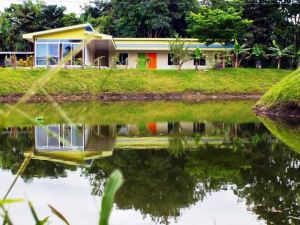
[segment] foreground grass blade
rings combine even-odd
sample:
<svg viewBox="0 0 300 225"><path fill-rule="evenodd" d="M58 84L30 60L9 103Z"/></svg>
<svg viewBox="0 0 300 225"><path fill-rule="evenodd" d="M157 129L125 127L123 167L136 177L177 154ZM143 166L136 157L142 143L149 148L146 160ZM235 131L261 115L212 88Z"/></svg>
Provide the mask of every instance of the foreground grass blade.
<svg viewBox="0 0 300 225"><path fill-rule="evenodd" d="M49 217L47 217L41 220L39 220L38 216L33 206L32 205L32 204L29 200L28 204L32 215L36 223L36 225L43 225L47 223L49 219Z"/></svg>
<svg viewBox="0 0 300 225"><path fill-rule="evenodd" d="M4 200L0 200L0 206L2 206L8 204L18 203L23 201L23 199L8 199Z"/></svg>
<svg viewBox="0 0 300 225"><path fill-rule="evenodd" d="M70 224L67 220L62 214L63 213L61 213L52 206L50 205L48 205L52 212L54 214L60 219L67 225L71 225Z"/></svg>
<svg viewBox="0 0 300 225"><path fill-rule="evenodd" d="M104 193L102 197L102 201L100 215L99 225L108 225L109 218L111 213L115 196L116 193L121 186L123 182L123 178L122 174L118 169L111 174L107 183L106 184L104 189Z"/></svg>

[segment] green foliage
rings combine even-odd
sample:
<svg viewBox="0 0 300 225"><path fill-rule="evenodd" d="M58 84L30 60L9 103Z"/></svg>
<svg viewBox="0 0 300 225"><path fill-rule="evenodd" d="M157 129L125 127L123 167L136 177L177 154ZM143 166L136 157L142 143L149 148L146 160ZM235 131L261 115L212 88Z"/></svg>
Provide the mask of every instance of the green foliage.
<svg viewBox="0 0 300 225"><path fill-rule="evenodd" d="M194 59L195 61L196 59L195 69L198 70L198 63L203 56L203 54L201 50L202 49L196 48L193 55L192 55Z"/></svg>
<svg viewBox="0 0 300 225"><path fill-rule="evenodd" d="M295 46L291 45L285 48L281 48L275 40L273 40L272 43L273 47L269 47L268 49L273 53L269 54L274 57L278 60L278 64L277 68L280 69L281 63L281 61L282 57L286 56L287 57L292 55L292 51L294 47Z"/></svg>
<svg viewBox="0 0 300 225"><path fill-rule="evenodd" d="M191 59L191 54L189 50L189 44L187 43L182 39L178 36L177 37L176 35L175 40L169 42L170 54L172 61L174 64L174 65L178 66L178 70L181 70L183 64L187 62Z"/></svg>
<svg viewBox="0 0 300 225"><path fill-rule="evenodd" d="M204 6L200 8L200 13L194 13L192 12L188 18L189 23L188 32L194 37L196 37L202 41L210 43L217 42L230 42L234 38L240 38L246 31L251 25L252 21L247 19L242 18L242 13L233 8L229 8L224 11L220 9L214 9Z"/></svg>
<svg viewBox="0 0 300 225"><path fill-rule="evenodd" d="M52 5L47 5L41 1L34 2L29 0L19 4L12 4L2 12L0 14L0 23L1 25L0 30L3 36L3 42L1 46L0 44L0 49L12 51L12 50L19 51L32 51L30 44L22 38L22 34L44 30L53 28L57 28L65 26L70 25L78 24L79 22L74 13L64 14L66 9L66 8L62 6Z"/></svg>
<svg viewBox="0 0 300 225"><path fill-rule="evenodd" d="M233 55L234 60L235 68L239 67L240 64L242 60L246 58L247 55L249 55L249 50L251 49L246 47L248 46L245 44L240 45L237 39L235 39L234 44L234 48L230 51L234 54Z"/></svg>
<svg viewBox="0 0 300 225"><path fill-rule="evenodd" d="M115 196L118 190L124 182L123 179L122 173L118 170L115 170L110 176L105 186L104 191L102 198L102 201L100 215L99 225L108 225L109 218L111 213Z"/></svg>
<svg viewBox="0 0 300 225"><path fill-rule="evenodd" d="M251 56L255 58L256 69L257 68L261 68L261 63L260 61L263 56L264 58L265 52L261 46L257 44L256 44L252 47L251 52Z"/></svg>

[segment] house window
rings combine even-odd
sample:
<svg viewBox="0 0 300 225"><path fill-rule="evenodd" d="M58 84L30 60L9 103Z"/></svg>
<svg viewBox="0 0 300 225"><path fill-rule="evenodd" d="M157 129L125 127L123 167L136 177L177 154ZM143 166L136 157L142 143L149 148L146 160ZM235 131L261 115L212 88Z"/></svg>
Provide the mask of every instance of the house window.
<svg viewBox="0 0 300 225"><path fill-rule="evenodd" d="M119 53L119 60L118 65L126 65L128 62L128 53Z"/></svg>
<svg viewBox="0 0 300 225"><path fill-rule="evenodd" d="M47 63L47 44L37 44L36 47L36 65L46 65Z"/></svg>
<svg viewBox="0 0 300 225"><path fill-rule="evenodd" d="M195 66L197 62L197 65L201 66L205 66L206 64L206 58L205 57L201 57L201 59L194 59L194 64Z"/></svg>
<svg viewBox="0 0 300 225"><path fill-rule="evenodd" d="M178 65L178 63L174 62L173 58L172 58L171 54L168 54L168 65Z"/></svg>

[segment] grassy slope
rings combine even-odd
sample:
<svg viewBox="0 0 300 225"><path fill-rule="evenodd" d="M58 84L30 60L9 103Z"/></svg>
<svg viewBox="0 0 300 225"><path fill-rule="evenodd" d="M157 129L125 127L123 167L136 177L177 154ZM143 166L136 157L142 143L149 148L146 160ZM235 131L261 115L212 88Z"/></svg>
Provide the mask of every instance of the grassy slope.
<svg viewBox="0 0 300 225"><path fill-rule="evenodd" d="M287 70L263 69L237 69L229 68L223 70L197 71L193 70L179 71L161 71L117 70L96 70L92 69L86 70L61 70L46 84L46 90L52 94L80 94L84 93L97 94L102 92L123 93L161 93L199 91L199 92L214 93L222 92L231 93L263 93L280 80L291 72ZM0 95L24 93L41 77L49 75L47 69L35 69L31 70L25 69L19 69L15 70L9 68L5 69L0 69Z"/></svg>
<svg viewBox="0 0 300 225"><path fill-rule="evenodd" d="M257 104L259 106L271 107L280 104L285 103L290 101L297 102L300 106L300 69L297 70L282 80L277 84L270 89L260 100Z"/></svg>
<svg viewBox="0 0 300 225"><path fill-rule="evenodd" d="M300 127L298 126L290 126L286 124L282 123L279 123L275 121L270 120L266 118L260 118L260 119L270 132L276 137L287 145L292 149L298 153L300 154L300 141L299 137L300 133Z"/></svg>
<svg viewBox="0 0 300 225"><path fill-rule="evenodd" d="M87 124L110 124L114 123L125 124L145 124L152 121L162 122L197 121L223 122L228 123L241 123L258 122L257 118L250 108L255 104L251 101L239 102L233 102L194 103L174 102L129 102L107 103L96 102L76 103L64 103L60 105L63 111L72 122ZM31 126L35 124L35 117L44 116L44 124L66 123L65 120L58 111L51 104L43 103L41 104L26 104L18 106L18 110L23 112L23 114L17 112L11 113L7 118L0 114L0 127L15 126ZM6 105L0 104L0 111L8 112Z"/></svg>

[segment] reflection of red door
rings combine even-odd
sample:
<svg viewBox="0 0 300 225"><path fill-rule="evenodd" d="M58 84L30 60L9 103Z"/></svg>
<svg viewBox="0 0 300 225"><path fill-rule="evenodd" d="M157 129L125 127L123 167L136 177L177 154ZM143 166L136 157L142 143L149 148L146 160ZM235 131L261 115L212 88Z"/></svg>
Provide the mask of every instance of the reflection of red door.
<svg viewBox="0 0 300 225"><path fill-rule="evenodd" d="M149 61L148 68L151 69L156 69L157 67L157 54L155 53L148 53L148 57L150 58L150 63Z"/></svg>
<svg viewBox="0 0 300 225"><path fill-rule="evenodd" d="M151 134L156 134L157 133L157 129L156 122L149 122L148 124L148 128Z"/></svg>

